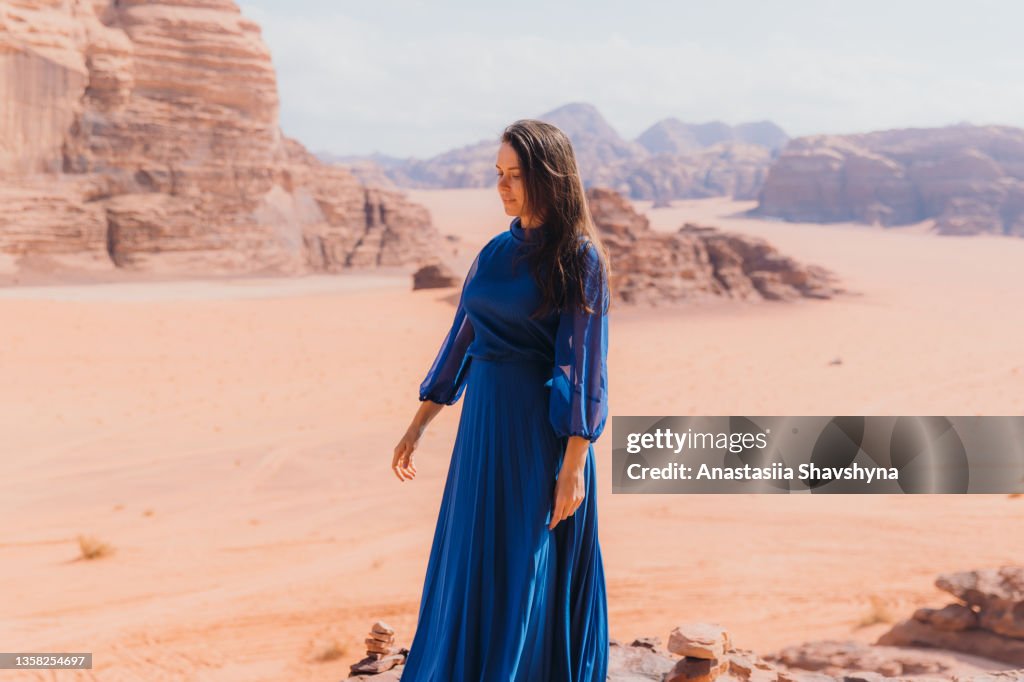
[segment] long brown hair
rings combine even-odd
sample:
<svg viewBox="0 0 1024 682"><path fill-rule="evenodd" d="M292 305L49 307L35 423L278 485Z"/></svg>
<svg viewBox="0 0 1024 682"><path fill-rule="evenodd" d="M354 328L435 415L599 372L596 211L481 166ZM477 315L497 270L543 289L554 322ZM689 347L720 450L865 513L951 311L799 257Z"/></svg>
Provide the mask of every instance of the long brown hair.
<svg viewBox="0 0 1024 682"><path fill-rule="evenodd" d="M610 282L610 268L607 250L600 239L586 200L583 184L570 140L559 128L539 120L521 119L506 127L500 140L509 144L517 154L524 185L524 213L539 219L543 226L540 239L524 252L533 276L541 291L542 301L530 318L537 318L578 305L588 314L596 312L591 304L592 293L587 291L589 257L579 245L588 242L596 248L601 270L599 274L602 284ZM598 290L596 305L611 303L602 301Z"/></svg>

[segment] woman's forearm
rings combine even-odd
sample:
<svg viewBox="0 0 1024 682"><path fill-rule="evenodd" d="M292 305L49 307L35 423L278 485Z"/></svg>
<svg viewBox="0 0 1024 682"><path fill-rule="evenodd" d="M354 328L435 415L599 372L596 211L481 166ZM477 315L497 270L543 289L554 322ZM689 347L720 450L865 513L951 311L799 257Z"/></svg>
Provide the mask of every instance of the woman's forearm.
<svg viewBox="0 0 1024 682"><path fill-rule="evenodd" d="M428 400L421 401L418 409L412 420L410 427L422 433L433 418L440 412L444 405Z"/></svg>
<svg viewBox="0 0 1024 682"><path fill-rule="evenodd" d="M563 466L577 469L582 471L585 467L586 463L586 458L590 443L587 439L580 436L569 436Z"/></svg>

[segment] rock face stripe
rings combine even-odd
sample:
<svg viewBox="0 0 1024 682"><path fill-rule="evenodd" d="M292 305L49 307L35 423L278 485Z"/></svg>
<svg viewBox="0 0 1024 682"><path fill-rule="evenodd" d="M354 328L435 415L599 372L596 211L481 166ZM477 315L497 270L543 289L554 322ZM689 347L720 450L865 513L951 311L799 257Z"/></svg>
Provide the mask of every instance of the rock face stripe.
<svg viewBox="0 0 1024 682"><path fill-rule="evenodd" d="M0 252L20 257L78 257L98 267L189 273L293 273L425 263L435 259L441 242L426 210L397 192L364 187L349 171L321 163L299 143L284 136L279 129L276 77L258 25L243 16L235 3L225 0L121 0L117 2L17 0L0 9L0 95L5 103L0 135Z"/></svg>

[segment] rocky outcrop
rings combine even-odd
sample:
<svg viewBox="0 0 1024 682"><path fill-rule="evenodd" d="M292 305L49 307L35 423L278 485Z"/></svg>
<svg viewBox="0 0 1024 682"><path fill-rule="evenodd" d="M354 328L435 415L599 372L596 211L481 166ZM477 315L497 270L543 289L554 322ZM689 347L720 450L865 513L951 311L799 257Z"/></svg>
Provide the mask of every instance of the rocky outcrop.
<svg viewBox="0 0 1024 682"><path fill-rule="evenodd" d="M773 158L774 150L788 138L782 130L770 122L758 122L731 127L720 123L688 125L673 118L660 122L633 141L622 138L591 104L571 103L536 117L559 127L570 137L586 187L609 187L634 199L654 200L664 205L673 199L724 196L747 199L756 197ZM403 160L379 155L359 158L333 158L368 179L385 175L399 187L430 188L484 187L494 184L494 167L499 141L497 137L466 146L423 160L411 159Z"/></svg>
<svg viewBox="0 0 1024 682"><path fill-rule="evenodd" d="M628 646L612 638L609 643L609 658L608 681L613 682L644 682L648 680L656 680L660 682L674 667L676 660L664 650L659 637L646 637L632 641Z"/></svg>
<svg viewBox="0 0 1024 682"><path fill-rule="evenodd" d="M957 660L952 654L904 649L896 646L880 646L848 641L815 641L783 648L776 653L766 655L765 660L788 669L822 673L832 676L841 676L852 670L877 674L888 678L905 676L926 675L941 679L949 679L961 668Z"/></svg>
<svg viewBox="0 0 1024 682"><path fill-rule="evenodd" d="M438 238L426 211L395 192L362 186L348 170L326 166L279 131L276 78L258 26L243 16L232 0L15 0L0 7L0 96L8 107L0 119L0 253L15 258L76 256L106 267L188 273L299 272L421 263L433 255Z"/></svg>
<svg viewBox="0 0 1024 682"><path fill-rule="evenodd" d="M730 298L741 300L786 300L798 298L828 298L843 291L832 274L818 266L804 266L781 254L765 240L688 224L673 234L652 230L646 217L636 212L626 200L613 190L592 187L587 193L589 207L604 244L608 248L612 276L610 284L614 296L625 303L657 304Z"/></svg>
<svg viewBox="0 0 1024 682"><path fill-rule="evenodd" d="M461 284L462 280L456 276L448 266L442 263L434 263L423 266L413 274L413 290L433 288L445 288L457 286Z"/></svg>
<svg viewBox="0 0 1024 682"><path fill-rule="evenodd" d="M727 632L718 625L707 623L686 623L675 628L670 635L667 652L658 637L642 637L627 645L613 639L609 641L607 682L804 682L907 682L945 680L957 682L1007 682L1024 680L1024 669L978 673L963 671L970 668L948 653L912 652L892 647L881 647L849 642L820 642L785 649L779 655L761 657L750 650L733 646ZM365 659L351 666L352 675L344 682L399 682L409 649L391 647L392 639L382 646L378 637L392 637L389 633L373 629L366 643L373 651Z"/></svg>
<svg viewBox="0 0 1024 682"><path fill-rule="evenodd" d="M958 125L943 128L890 130L859 135L802 137L789 142L766 176L755 214L795 221L818 222L852 221L892 226L934 219L940 234L964 234L991 233L1024 236L1024 129L1001 126Z"/></svg>
<svg viewBox="0 0 1024 682"><path fill-rule="evenodd" d="M879 644L903 646L929 646L967 653L1024 667L1024 567L1007 566L998 569L978 570L940 575L934 584L938 587L960 600L939 609L919 609L911 618L896 625L879 639Z"/></svg>
<svg viewBox="0 0 1024 682"><path fill-rule="evenodd" d="M723 196L739 199L751 199L756 197L773 159L772 151L763 146L740 142L723 142L684 153L659 153L640 159L626 159L604 168L600 167L593 173L592 184L614 188L633 199L650 200L661 206L669 205L673 199L700 198Z"/></svg>
<svg viewBox="0 0 1024 682"><path fill-rule="evenodd" d="M959 602L940 609L919 609L909 621L910 630L900 623L873 645L850 641L814 641L783 648L776 653L759 656L752 651L736 647L726 629L715 623L683 623L671 631L666 648L658 637L643 637L627 645L610 639L608 682L880 682L887 681L918 682L945 680L956 682L1024 682L1024 662L1015 658L1016 646L1024 643L1021 630L1024 607L1024 566L939 575L935 585L958 598ZM394 631L376 622L367 641L368 657L351 668L382 673L353 676L348 681L399 682L408 649L394 647ZM628 231L638 217L622 210L614 220L621 230ZM977 647L976 643L1002 641L1003 647ZM1011 670L998 670L998 660L1018 667ZM971 660L953 652L968 653L980 658Z"/></svg>

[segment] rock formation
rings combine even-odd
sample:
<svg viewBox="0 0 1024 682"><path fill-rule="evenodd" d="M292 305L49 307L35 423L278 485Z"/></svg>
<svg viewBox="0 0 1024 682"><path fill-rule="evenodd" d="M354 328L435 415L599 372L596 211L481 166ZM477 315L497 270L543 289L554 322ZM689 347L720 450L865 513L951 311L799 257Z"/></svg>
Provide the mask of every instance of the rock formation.
<svg viewBox="0 0 1024 682"><path fill-rule="evenodd" d="M893 647L879 647L856 643L823 642L785 649L779 656L760 657L750 650L734 647L727 632L718 625L707 623L685 623L671 631L667 652L658 637L644 637L626 645L612 638L609 643L608 682L799 682L908 682L946 680L957 682L1020 682L1024 677L1024 669L978 673L964 673L966 666L949 654L908 651ZM345 682L400 682L408 650L403 648L393 655L400 662L388 661L386 670L369 658L351 666L352 674Z"/></svg>
<svg viewBox="0 0 1024 682"><path fill-rule="evenodd" d="M961 666L953 654L921 651L893 646L870 645L851 641L814 641L783 648L778 652L764 657L768 662L791 671L805 671L841 677L849 671L858 671L882 676L886 678L904 678L917 675L928 676L932 679L952 679Z"/></svg>
<svg viewBox="0 0 1024 682"><path fill-rule="evenodd" d="M609 255L612 276L610 284L614 296L623 302L656 304L729 298L743 300L784 300L802 297L828 298L842 291L836 284L835 277L823 268L801 265L781 254L765 240L687 224L674 234L652 230L646 217L636 212L626 200L613 190L594 188L587 191L588 204Z"/></svg>
<svg viewBox="0 0 1024 682"><path fill-rule="evenodd" d="M727 655L732 649L727 631L715 624L697 623L677 627L671 633L668 646L669 651L682 657L665 677L665 682L687 682L693 680L713 680L730 671L730 662Z"/></svg>
<svg viewBox="0 0 1024 682"><path fill-rule="evenodd" d="M767 174L755 214L795 221L820 222L853 221L891 226L935 219L937 232L944 234L992 233L1024 236L1024 129L1000 126L959 125L941 128L889 130L857 135L836 136L820 135L791 140Z"/></svg>
<svg viewBox="0 0 1024 682"><path fill-rule="evenodd" d="M593 173L592 186L605 186L613 188L634 199L651 200L660 206L669 205L673 199L700 198L723 196L739 199L755 199L773 159L772 151L763 146L740 142L721 142L710 146L679 154L664 152L637 159L625 159L604 168L600 167Z"/></svg>
<svg viewBox="0 0 1024 682"><path fill-rule="evenodd" d="M258 26L244 17L232 0L13 0L0 6L0 95L5 107L0 122L0 253L7 261L41 259L58 264L70 256L95 266L182 273L299 272L420 263L433 254L438 237L425 210L392 191L365 188L345 169L325 166L279 130L276 78Z"/></svg>
<svg viewBox="0 0 1024 682"><path fill-rule="evenodd" d="M449 267L442 263L432 263L422 267L413 274L413 290L429 288L444 288L460 286L463 281L453 273Z"/></svg>
<svg viewBox="0 0 1024 682"><path fill-rule="evenodd" d="M935 582L936 586L956 597L958 601L939 609L920 609L909 619L898 624L878 640L879 644L902 646L928 646L967 653L1024 667L1024 566L1007 566L997 569L979 570L939 575Z"/></svg>
<svg viewBox="0 0 1024 682"><path fill-rule="evenodd" d="M939 575L935 585L957 597L957 602L941 609L921 609L909 620L896 626L873 645L849 641L815 641L783 648L777 653L760 656L749 650L735 647L727 630L715 623L686 623L674 628L664 649L658 637L639 638L627 646L613 639L609 643L609 682L918 682L948 680L955 682L1024 682L1024 663L1017 656L1024 638L1024 566ZM394 649L393 631L377 622L367 643L373 659L359 662L375 673L387 665L387 673L351 676L348 681L399 682L408 649ZM978 671L1000 660L1019 667L1014 669ZM951 652L969 653L981 658L971 663ZM623 226L637 218L623 211L618 222ZM385 663L376 662L387 655L394 656ZM945 651L906 647L938 647Z"/></svg>
<svg viewBox="0 0 1024 682"><path fill-rule="evenodd" d="M591 104L571 103L536 117L561 128L571 139L585 185L609 187L634 199L654 200L664 204L676 198L695 198L725 196L747 199L756 197L773 158L774 150L788 139L782 130L770 122L758 122L731 127L717 122L698 125L687 125L675 119L667 119L654 125L634 141L623 139ZM499 142L497 134L494 138L446 152L426 160L390 158L379 155L359 158L333 157L367 179L385 175L400 187L423 188L486 187L494 183L494 164Z"/></svg>

